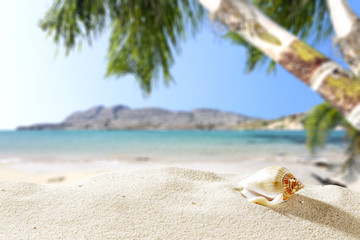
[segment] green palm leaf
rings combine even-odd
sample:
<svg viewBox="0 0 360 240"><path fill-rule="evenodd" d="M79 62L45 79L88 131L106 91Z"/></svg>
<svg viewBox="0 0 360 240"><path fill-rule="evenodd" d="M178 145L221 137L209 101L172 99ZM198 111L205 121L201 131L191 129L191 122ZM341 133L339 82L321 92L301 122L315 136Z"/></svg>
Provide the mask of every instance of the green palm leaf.
<svg viewBox="0 0 360 240"><path fill-rule="evenodd" d="M328 103L324 103L314 107L307 115L304 121L304 126L307 131L307 145L311 152L315 153L318 148L324 147L326 140L329 136L332 130L337 126L341 124L345 121L342 115Z"/></svg>
<svg viewBox="0 0 360 240"><path fill-rule="evenodd" d="M348 123L345 124L346 134L346 138L349 142L348 146L346 150L348 157L344 164L343 163L342 171L346 180L350 182L356 180L357 178L360 174L360 132L353 127Z"/></svg>
<svg viewBox="0 0 360 240"><path fill-rule="evenodd" d="M314 155L317 149L324 147L327 139L334 128L340 125L343 126L346 134L344 140L348 142L348 146L346 150L347 158L342 167L342 172L344 179L350 182L356 180L360 172L360 132L353 127L346 120L337 110L327 103L323 103L314 107L308 114L304 121L304 126L307 131L307 146Z"/></svg>
<svg viewBox="0 0 360 240"><path fill-rule="evenodd" d="M90 43L107 27L106 20L110 21L111 34L107 57L108 61L107 74L119 77L126 74L134 74L144 92L148 95L158 78L161 74L166 85L173 79L170 73L174 58L174 51L179 51L181 41L185 40L186 32L196 33L203 17L203 10L197 1L187 0L102 0L55 0L52 6L48 11L44 19L40 21L40 27L51 35L56 43L63 43L66 48L67 53L84 40Z"/></svg>

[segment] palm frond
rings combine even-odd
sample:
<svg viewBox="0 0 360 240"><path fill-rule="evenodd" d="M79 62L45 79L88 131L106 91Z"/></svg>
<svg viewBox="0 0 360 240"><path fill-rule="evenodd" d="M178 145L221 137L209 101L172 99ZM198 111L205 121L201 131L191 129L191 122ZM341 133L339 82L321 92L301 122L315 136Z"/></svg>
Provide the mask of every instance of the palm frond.
<svg viewBox="0 0 360 240"><path fill-rule="evenodd" d="M240 35L235 32L231 31L228 31L224 38L227 39L231 40L234 44L239 45L241 45L247 48L246 55L246 70L248 73L253 71L255 67L260 67L270 62L267 69L268 73L270 73L274 71L276 67L276 62L265 56L262 52L242 38Z"/></svg>
<svg viewBox="0 0 360 240"><path fill-rule="evenodd" d="M304 121L304 126L307 131L307 146L311 151L314 154L318 148L324 147L326 140L329 136L332 130L337 126L343 123L344 119L340 112L335 109L328 103L324 103L314 107L307 115Z"/></svg>
<svg viewBox="0 0 360 240"><path fill-rule="evenodd" d="M347 158L342 166L342 175L345 180L349 182L356 180L360 173L360 132L356 129L335 109L327 103L323 103L314 107L307 115L304 121L304 126L307 132L307 146L313 154L317 151L316 150L324 146L328 137L333 129L339 125L343 126L346 134L344 139L348 144L346 151Z"/></svg>
<svg viewBox="0 0 360 240"><path fill-rule="evenodd" d="M315 34L314 42L323 40L325 38L329 37L332 31L332 26L326 3L324 0L294 0L290 1L286 0L253 0L253 3L258 7L273 20L288 30L302 39L305 40L309 38L310 34Z"/></svg>
<svg viewBox="0 0 360 240"><path fill-rule="evenodd" d="M55 42L64 44L67 53L84 40L90 43L107 27L106 20L110 20L111 34L107 57L108 63L107 76L114 75L118 77L127 74L134 74L145 94L149 94L160 75L163 77L165 85L169 84L173 79L170 70L174 60L174 51L179 51L181 42L185 40L185 36L188 31L193 33L197 31L203 17L203 9L197 1L187 0L115 0L54 0L54 3L40 22L40 27L50 35L52 35Z"/></svg>
<svg viewBox="0 0 360 240"><path fill-rule="evenodd" d="M346 180L350 182L354 181L359 177L360 173L360 131L357 130L348 123L345 124L346 134L346 138L349 142L346 152L348 156L347 160L345 162L342 167L342 172L345 179Z"/></svg>

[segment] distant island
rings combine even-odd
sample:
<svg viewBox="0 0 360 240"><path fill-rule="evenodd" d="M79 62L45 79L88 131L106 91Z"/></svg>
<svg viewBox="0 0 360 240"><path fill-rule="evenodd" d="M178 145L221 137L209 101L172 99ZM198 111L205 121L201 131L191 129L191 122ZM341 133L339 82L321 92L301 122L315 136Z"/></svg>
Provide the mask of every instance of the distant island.
<svg viewBox="0 0 360 240"><path fill-rule="evenodd" d="M172 111L160 108L141 108L133 109L124 105L117 105L112 107L96 106L84 111L79 111L72 114L63 121L59 123L43 123L26 126L19 126L16 130L81 130L85 129L96 130L115 130L138 129L171 129L175 130L196 129L212 130L215 129L302 129L301 121L305 114L295 114L273 120L267 120L251 117L236 113L222 111L214 109L197 109L190 111Z"/></svg>

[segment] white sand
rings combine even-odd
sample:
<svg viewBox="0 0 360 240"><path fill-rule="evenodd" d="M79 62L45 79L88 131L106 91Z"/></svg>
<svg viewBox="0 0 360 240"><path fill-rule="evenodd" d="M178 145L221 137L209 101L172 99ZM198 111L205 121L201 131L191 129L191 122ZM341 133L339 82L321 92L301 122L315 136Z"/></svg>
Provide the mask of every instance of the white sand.
<svg viewBox="0 0 360 240"><path fill-rule="evenodd" d="M360 194L340 187L308 185L290 200L275 207L269 208L247 202L235 188L242 175L224 175L178 168L161 168L122 173L117 172L101 174L72 184L54 185L41 185L8 181L0 182L0 239L200 239L360 239Z"/></svg>
<svg viewBox="0 0 360 240"><path fill-rule="evenodd" d="M120 171L139 170L152 168L173 167L187 168L205 171L215 172L221 174L237 174L241 176L245 176L253 173L262 168L270 166L279 165L286 167L299 179L306 184L313 184L318 185L322 184L311 175L315 173L323 178L329 178L343 184L347 185L348 189L358 192L360 192L360 177L357 182L348 183L339 175L340 165L332 170L321 167L314 166L311 161L300 161L286 157L282 158L270 158L248 159L242 159L234 161L224 161L220 159L216 161L205 161L201 160L183 161L125 161L106 162L102 161L83 161L69 162L65 163L61 161L29 161L0 164L0 181L18 181L45 184L58 184L71 183L99 173L113 171Z"/></svg>

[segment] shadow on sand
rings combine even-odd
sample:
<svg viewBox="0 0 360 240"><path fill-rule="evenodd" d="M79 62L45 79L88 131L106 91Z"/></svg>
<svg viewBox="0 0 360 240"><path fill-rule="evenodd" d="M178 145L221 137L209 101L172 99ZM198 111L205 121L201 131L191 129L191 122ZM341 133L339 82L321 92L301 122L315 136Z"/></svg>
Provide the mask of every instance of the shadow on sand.
<svg viewBox="0 0 360 240"><path fill-rule="evenodd" d="M301 195L297 195L288 201L288 203L294 206L290 206L281 204L274 208L273 210L283 215L288 216L290 215L307 220L307 221L314 222L336 229L349 234L355 238L359 238L360 234L360 219L356 218L352 215L336 207L321 201ZM357 208L359 206L353 206Z"/></svg>

